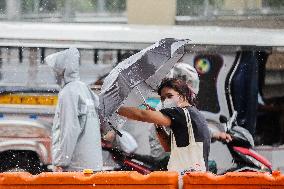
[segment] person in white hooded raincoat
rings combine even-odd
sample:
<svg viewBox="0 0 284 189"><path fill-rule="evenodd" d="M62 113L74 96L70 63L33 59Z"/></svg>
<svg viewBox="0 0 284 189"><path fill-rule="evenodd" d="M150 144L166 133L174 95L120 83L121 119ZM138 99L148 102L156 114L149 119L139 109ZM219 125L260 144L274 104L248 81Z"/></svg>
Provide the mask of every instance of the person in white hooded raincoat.
<svg viewBox="0 0 284 189"><path fill-rule="evenodd" d="M99 104L98 96L92 92L86 84L80 81L79 72L79 60L80 56L79 52L75 47L49 55L45 58L45 62L51 67L55 73L57 80L61 80L61 86L63 87L59 93L58 97L58 101L53 122L52 135L52 162L54 167L54 171L81 171L84 169L91 169L95 171L99 171L102 170L103 163L102 156L101 139L100 126L97 108Z"/></svg>

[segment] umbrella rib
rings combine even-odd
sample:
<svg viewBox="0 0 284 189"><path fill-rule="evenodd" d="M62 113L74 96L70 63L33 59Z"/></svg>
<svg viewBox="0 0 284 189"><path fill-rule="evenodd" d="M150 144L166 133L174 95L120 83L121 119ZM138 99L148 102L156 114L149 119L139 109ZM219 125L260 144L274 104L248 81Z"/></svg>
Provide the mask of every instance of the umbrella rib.
<svg viewBox="0 0 284 189"><path fill-rule="evenodd" d="M144 102L145 103L146 103L146 99L144 97L142 93L136 84L135 87L141 96ZM125 82L129 83L128 82L124 76L122 74L121 76L125 81Z"/></svg>
<svg viewBox="0 0 284 189"><path fill-rule="evenodd" d="M168 56L168 53L158 52L160 51L153 51L155 50L151 51L156 54L159 54ZM169 55L170 57L172 56L170 55Z"/></svg>
<svg viewBox="0 0 284 189"><path fill-rule="evenodd" d="M146 102L146 100L140 90L137 85L135 87L141 96L144 102L145 104Z"/></svg>

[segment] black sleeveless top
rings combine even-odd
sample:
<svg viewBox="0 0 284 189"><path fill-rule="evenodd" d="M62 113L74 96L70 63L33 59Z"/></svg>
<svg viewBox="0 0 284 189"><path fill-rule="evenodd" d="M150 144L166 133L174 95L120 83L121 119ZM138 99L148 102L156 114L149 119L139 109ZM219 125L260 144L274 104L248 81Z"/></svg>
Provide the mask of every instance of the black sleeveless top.
<svg viewBox="0 0 284 189"><path fill-rule="evenodd" d="M184 147L188 146L189 142L188 128L187 127L186 118L183 109L178 107L173 107L175 108L169 108L161 109L160 112L165 115L171 119L172 123L170 127L175 137L177 147ZM196 107L192 106L186 108L188 109L190 115L193 128L194 135L196 142L203 142L203 155L205 162L206 168L208 171L208 158L210 150L210 144L211 140L209 131L207 123L204 116L200 113Z"/></svg>

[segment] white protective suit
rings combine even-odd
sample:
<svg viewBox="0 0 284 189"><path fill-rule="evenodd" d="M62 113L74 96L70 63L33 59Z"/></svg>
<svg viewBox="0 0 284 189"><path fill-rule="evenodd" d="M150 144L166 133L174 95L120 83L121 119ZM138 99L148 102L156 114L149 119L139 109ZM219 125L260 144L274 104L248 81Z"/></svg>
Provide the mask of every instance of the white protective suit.
<svg viewBox="0 0 284 189"><path fill-rule="evenodd" d="M50 55L45 59L46 63L52 67L58 78L63 80L63 88L60 92L54 118L52 132L52 161L54 166L61 166L64 171L80 171L84 169L93 169L94 171L98 171L102 170L103 163L102 158L102 153L100 127L99 120L97 112L97 108L99 104L98 96L93 93L86 84L80 81L79 72L79 51L75 48L72 48Z"/></svg>

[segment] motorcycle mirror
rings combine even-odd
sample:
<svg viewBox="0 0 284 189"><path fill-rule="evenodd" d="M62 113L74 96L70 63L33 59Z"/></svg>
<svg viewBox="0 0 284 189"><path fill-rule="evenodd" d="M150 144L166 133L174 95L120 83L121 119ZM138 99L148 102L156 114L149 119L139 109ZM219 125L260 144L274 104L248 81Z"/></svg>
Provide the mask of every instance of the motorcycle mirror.
<svg viewBox="0 0 284 189"><path fill-rule="evenodd" d="M223 115L220 115L219 119L220 123L227 123L228 121L227 117Z"/></svg>

